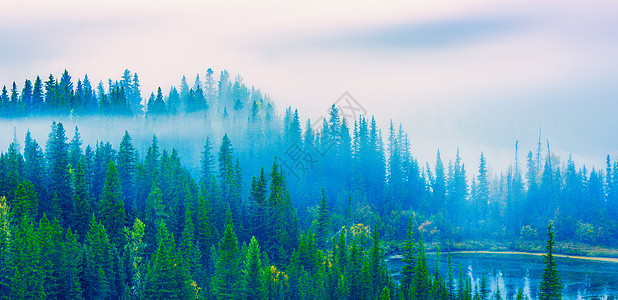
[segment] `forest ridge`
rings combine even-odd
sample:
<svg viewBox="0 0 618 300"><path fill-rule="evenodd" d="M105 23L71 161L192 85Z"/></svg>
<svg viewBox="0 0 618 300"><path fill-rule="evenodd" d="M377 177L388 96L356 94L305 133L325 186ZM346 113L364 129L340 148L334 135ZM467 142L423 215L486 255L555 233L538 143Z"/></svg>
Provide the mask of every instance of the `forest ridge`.
<svg viewBox="0 0 618 300"><path fill-rule="evenodd" d="M183 161L187 165L200 166L197 177L183 165L177 149L160 149L157 136L152 137L147 152L140 157L127 130L116 150L109 141L84 146L77 127L70 140L62 123L53 122L44 150L28 131L22 146L17 137L0 157L0 195L4 196L0 211L2 226L2 293L4 297L93 298L191 298L198 294L224 299L244 295L250 298L340 298L360 299L395 293L419 293L414 299L438 298L456 294L474 294L463 278L455 279L452 274L430 276L423 262L423 240L441 243L444 249L457 242L487 238L497 240L540 240L548 223L553 222L559 240L613 246L617 241L614 215L618 212L618 165L608 157L605 171L578 169L570 158L565 164L540 146L526 155L526 168L520 167L517 147L513 166L491 179L484 155L480 154L478 165L468 171L459 156L445 164L438 150L434 164L420 163L414 158L407 133L392 124L383 135L374 118L344 119L335 104L318 128L309 120L301 123L297 110L287 109L279 115L273 103L258 89L247 87L239 76L232 82L228 71L222 71L217 82L209 68L203 82L198 75L191 89L184 76L179 90L173 87L164 97L161 87L144 102L137 75L125 70L121 80L98 84L95 93L87 76L75 85L67 71L56 79L26 81L20 93L14 82L10 92L4 87L0 99L0 110L5 118L45 115L118 115L143 119L146 126L164 126L168 116L181 114L194 116L209 131L219 122L225 133L215 138L204 137L199 160ZM414 288L393 282L384 265L384 243L407 246L416 269L408 274ZM290 148L314 155L301 170L292 164Z"/></svg>

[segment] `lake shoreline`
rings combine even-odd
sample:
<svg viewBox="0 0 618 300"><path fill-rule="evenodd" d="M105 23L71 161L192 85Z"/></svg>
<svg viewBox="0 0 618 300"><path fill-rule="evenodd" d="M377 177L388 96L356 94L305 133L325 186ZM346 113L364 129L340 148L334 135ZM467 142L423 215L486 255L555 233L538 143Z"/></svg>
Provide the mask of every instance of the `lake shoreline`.
<svg viewBox="0 0 618 300"><path fill-rule="evenodd" d="M516 255L523 255L544 256L546 253L538 252L534 252L512 251L501 251L479 250L464 250L462 251L451 251L450 254L493 254ZM579 259L599 261L618 263L618 258L608 257L586 256L573 255L561 254L554 254L555 257L566 258Z"/></svg>

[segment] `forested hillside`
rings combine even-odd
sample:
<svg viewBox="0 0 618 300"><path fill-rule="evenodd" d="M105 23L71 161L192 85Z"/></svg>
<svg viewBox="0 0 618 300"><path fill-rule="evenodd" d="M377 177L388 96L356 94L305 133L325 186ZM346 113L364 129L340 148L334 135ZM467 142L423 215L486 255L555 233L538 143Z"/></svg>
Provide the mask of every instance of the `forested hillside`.
<svg viewBox="0 0 618 300"><path fill-rule="evenodd" d="M165 299L214 298L365 299L406 297L415 299L468 298L475 293L464 275L443 274L427 268L423 242L440 243L442 252L468 240L543 240L547 224L553 221L557 240L615 247L617 239L615 217L618 212L618 165L608 155L605 170L578 168L573 160L562 161L541 143L525 156L514 146L512 167L492 175L482 152L476 166L465 166L458 152L451 161L437 152L435 162L420 162L414 156L410 139L400 124L382 130L371 116L345 117L345 107L334 104L322 120L300 120L298 111L291 108L279 113L272 102L258 89L246 86L239 76L233 82L226 70L216 80L210 68L202 81L198 75L191 88L183 76L179 90L173 86L164 94L161 88L143 99L137 75L127 70L119 81L100 82L95 91L87 76L75 83L66 70L57 81L51 74L46 82L26 80L20 91L15 83L0 95L2 118L27 121L45 117L79 118L86 123L90 115L127 119L141 127L160 128L181 125L192 140L170 139L174 147L162 148L158 136L149 136L147 151L138 153L129 127L123 136L85 146L77 126L71 136L61 122L53 122L46 142L39 144L29 131L22 140L17 135L0 158L0 254L0 297L11 299L31 298L62 299ZM400 282L392 282L384 263L385 244L404 252L408 265Z"/></svg>

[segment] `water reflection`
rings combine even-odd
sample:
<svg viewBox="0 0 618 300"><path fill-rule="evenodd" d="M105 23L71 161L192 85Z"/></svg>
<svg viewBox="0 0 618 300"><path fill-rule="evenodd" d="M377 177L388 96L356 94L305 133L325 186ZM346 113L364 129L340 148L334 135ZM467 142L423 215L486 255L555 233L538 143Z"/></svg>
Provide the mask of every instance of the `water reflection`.
<svg viewBox="0 0 618 300"><path fill-rule="evenodd" d="M539 285L542 275L544 266L542 256L511 254L458 253L460 254L452 254L452 261L453 275L458 273L459 268L465 270L466 277L470 279L473 289L476 290L479 285L481 275L484 270L487 275L489 286L493 294L497 286L500 290L502 299L514 299L518 288L522 288L523 292L531 299L536 299L538 295ZM557 257L558 268L564 288L563 293L563 299L618 299L618 263ZM397 281L400 277L399 272L402 265L401 257L392 256L387 259L387 266ZM447 255L442 254L439 258L439 267L442 274L447 274ZM434 271L436 258L435 254L429 254L428 259L430 270Z"/></svg>

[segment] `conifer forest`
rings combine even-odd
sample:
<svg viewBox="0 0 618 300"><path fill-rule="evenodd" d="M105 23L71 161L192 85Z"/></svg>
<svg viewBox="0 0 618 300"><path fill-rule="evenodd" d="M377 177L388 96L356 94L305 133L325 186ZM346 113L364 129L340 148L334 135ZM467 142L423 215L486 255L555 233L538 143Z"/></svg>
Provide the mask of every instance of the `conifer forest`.
<svg viewBox="0 0 618 300"><path fill-rule="evenodd" d="M618 1L477 0L453 1L155 0L12 0L0 5L0 300L579 300L618 300Z"/></svg>
<svg viewBox="0 0 618 300"><path fill-rule="evenodd" d="M489 289L489 274L483 273L478 283L470 278L464 266L451 264L450 251L466 250L471 241L502 245L504 250L527 251L526 245L534 245L534 251L544 254L543 277L530 279L539 282L540 290L532 292L541 299L561 299L563 287L554 254L566 252L564 245L582 245L611 249L618 245L618 160L608 155L602 169L579 167L571 157L562 160L552 153L548 141L540 140L534 149L519 149L516 142L508 169L491 172L482 151L474 165L464 164L460 153L442 153L437 149L434 161L420 161L415 157L413 141L399 123L382 128L371 114L350 116L346 105L334 103L320 120L301 119L297 107L278 108L266 93L224 70L219 72L209 69L193 78L182 77L179 86L146 94L140 87L139 75L126 69L118 80L92 82L90 77L72 78L69 72L13 82L3 87L0 97L1 129L13 137L0 156L0 299L504 299L525 299L522 285L511 290ZM82 136L80 129L111 125L126 126L120 135ZM387 266L387 257L397 254L404 265L396 278ZM33 120L45 120L46 138L35 138ZM448 257L448 266L442 269L432 262L437 257Z"/></svg>

